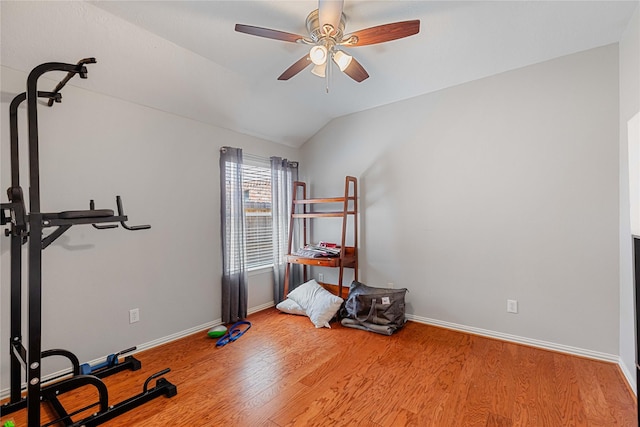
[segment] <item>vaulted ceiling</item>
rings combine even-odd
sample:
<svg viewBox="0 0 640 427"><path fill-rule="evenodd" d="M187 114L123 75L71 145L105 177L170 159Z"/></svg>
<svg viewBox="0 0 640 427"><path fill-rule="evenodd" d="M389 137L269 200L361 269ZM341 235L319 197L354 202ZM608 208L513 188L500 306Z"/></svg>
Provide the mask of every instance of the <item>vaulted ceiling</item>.
<svg viewBox="0 0 640 427"><path fill-rule="evenodd" d="M300 146L333 118L368 109L583 50L619 42L639 1L379 1L345 0L346 33L390 22L417 19L421 21L420 33L411 37L376 45L345 49L365 67L371 77L359 84L335 69L329 83L329 94L325 90L326 80L310 74L310 67L288 81L278 81L277 77L309 50L305 45L272 40L234 32L235 23L240 23L306 35L305 18L319 5L314 0L280 1L109 1L84 2L1 2L2 66L27 72L41 62L52 61L74 62L82 57L95 56L98 60L88 80L73 79L74 84L105 94L225 128L293 146Z"/></svg>

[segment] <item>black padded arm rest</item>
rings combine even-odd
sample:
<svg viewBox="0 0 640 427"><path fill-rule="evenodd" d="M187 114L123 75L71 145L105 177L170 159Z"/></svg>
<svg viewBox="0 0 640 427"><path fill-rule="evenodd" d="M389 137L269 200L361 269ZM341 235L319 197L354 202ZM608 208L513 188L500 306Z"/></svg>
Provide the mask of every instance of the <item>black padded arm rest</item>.
<svg viewBox="0 0 640 427"><path fill-rule="evenodd" d="M114 216L114 211L109 209L102 209L98 210L86 210L66 211L58 213L57 216L60 219L73 219L84 218L107 217Z"/></svg>

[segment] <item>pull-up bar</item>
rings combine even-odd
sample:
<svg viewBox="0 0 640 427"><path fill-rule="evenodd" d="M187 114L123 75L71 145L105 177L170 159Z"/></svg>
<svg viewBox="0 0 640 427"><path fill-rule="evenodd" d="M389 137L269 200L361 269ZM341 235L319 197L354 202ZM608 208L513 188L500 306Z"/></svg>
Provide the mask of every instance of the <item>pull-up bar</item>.
<svg viewBox="0 0 640 427"><path fill-rule="evenodd" d="M54 94L59 92L66 84L71 78L75 76L76 72L81 78L86 79L87 77L87 71L85 66L84 68L84 64L96 63L97 62L95 58L84 58L79 61L76 65L79 67L79 71L68 72L64 79L58 83L53 92ZM49 98L48 105L50 108L53 104L54 100Z"/></svg>
<svg viewBox="0 0 640 427"><path fill-rule="evenodd" d="M149 225L128 226L120 196L116 197L118 215L111 209L96 209L92 200L89 210L43 213L40 208L39 138L37 108L39 98L48 98L48 107L61 100L60 91L73 76L88 77L85 64L96 63L95 58L85 58L74 64L48 62L35 67L28 75L26 92L16 96L10 106L11 159L12 185L7 192L10 203L0 203L0 225L11 224L11 229L5 232L11 239L11 285L10 400L0 407L3 413L8 413L27 407L28 427L40 427L40 401L48 401L59 417L55 422L61 421L66 424L93 426L103 423L160 395L171 397L178 393L175 386L162 377L168 369L153 375L147 379L141 393L115 405L109 405L106 387L96 375L79 375L77 358L71 353L61 349L42 351L42 251L73 225L91 224L99 228L115 228L119 222L126 230L136 230L149 229ZM68 413L58 400L58 395L88 385L93 386L98 390L100 410L95 414L76 423L70 419L78 413ZM18 138L17 118L19 104L27 100L29 170L29 209L26 208L19 177ZM43 357L62 356L70 360L73 367L72 377L43 385L41 362ZM27 314L28 342L25 348L22 337L22 246L28 242L28 271ZM42 92L37 90L39 76L51 71L62 71L68 73L52 92ZM133 370L140 368L136 360L105 370L112 374L126 366ZM25 398L22 388L23 370L27 381L27 393ZM50 227L58 227L44 238L43 230ZM155 388L149 389L148 385L152 379L157 379Z"/></svg>

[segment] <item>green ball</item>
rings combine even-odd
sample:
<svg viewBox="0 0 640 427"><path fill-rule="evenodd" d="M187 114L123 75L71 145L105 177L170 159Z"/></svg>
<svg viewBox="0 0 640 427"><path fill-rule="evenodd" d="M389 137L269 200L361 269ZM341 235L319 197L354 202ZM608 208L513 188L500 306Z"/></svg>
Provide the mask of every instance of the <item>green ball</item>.
<svg viewBox="0 0 640 427"><path fill-rule="evenodd" d="M208 336L211 338L219 338L223 336L227 333L227 329L224 325L220 325L212 328L208 331Z"/></svg>

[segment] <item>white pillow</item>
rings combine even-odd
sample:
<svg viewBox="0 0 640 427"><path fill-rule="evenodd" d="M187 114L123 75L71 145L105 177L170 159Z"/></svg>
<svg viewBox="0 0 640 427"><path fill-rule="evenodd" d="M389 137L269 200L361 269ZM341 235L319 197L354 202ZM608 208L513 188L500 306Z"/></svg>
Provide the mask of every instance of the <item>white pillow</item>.
<svg viewBox="0 0 640 427"><path fill-rule="evenodd" d="M287 298L276 305L277 309L285 313L305 316L306 314L305 310L298 304L292 300Z"/></svg>
<svg viewBox="0 0 640 427"><path fill-rule="evenodd" d="M317 329L318 328L325 327L330 328L329 322L335 315L343 302L343 299L332 294L321 286L313 279L298 287L288 294L288 298L296 302L305 312Z"/></svg>

